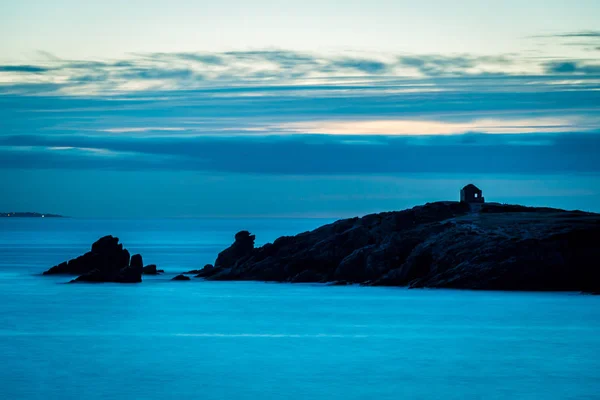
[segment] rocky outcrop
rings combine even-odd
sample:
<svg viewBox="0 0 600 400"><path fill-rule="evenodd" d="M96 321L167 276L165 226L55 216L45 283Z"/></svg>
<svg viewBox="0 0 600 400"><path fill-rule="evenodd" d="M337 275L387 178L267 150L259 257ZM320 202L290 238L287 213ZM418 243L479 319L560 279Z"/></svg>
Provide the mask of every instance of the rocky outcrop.
<svg viewBox="0 0 600 400"><path fill-rule="evenodd" d="M143 268L143 274L146 275L158 275L164 273L164 270L157 269L157 266L153 264L151 264L144 267Z"/></svg>
<svg viewBox="0 0 600 400"><path fill-rule="evenodd" d="M195 270L191 270L184 273L185 274L191 274L196 275L201 274L208 271L212 270L215 267L211 264L207 264L201 269Z"/></svg>
<svg viewBox="0 0 600 400"><path fill-rule="evenodd" d="M189 281L191 278L182 274L180 274L171 279L171 280L176 281Z"/></svg>
<svg viewBox="0 0 600 400"><path fill-rule="evenodd" d="M201 272L198 276L211 280L256 280L286 282L337 282L395 286L505 290L531 290L600 291L600 215L573 211L494 204L485 204L474 213L467 204L455 202L437 202L398 212L390 212L343 220L291 237L282 237L259 248L254 248L254 236L245 231L238 233L232 246L220 253L213 269Z"/></svg>
<svg viewBox="0 0 600 400"><path fill-rule="evenodd" d="M119 242L118 238L111 236L106 236L101 238L93 244L90 251L81 256L53 267L44 273L44 275L64 274L81 275L71 282L108 282L131 283L141 282L141 277L143 269L142 257L138 254L131 257L129 252Z"/></svg>
<svg viewBox="0 0 600 400"><path fill-rule="evenodd" d="M254 249L255 236L250 234L248 231L240 231L235 236L235 240L233 244L219 254L215 262L215 267L227 269L232 267L241 260L250 255Z"/></svg>

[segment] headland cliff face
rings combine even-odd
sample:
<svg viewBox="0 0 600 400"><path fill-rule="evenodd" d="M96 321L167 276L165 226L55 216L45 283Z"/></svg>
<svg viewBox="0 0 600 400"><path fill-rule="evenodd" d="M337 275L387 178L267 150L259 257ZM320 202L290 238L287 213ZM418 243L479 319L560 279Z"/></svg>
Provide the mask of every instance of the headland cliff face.
<svg viewBox="0 0 600 400"><path fill-rule="evenodd" d="M254 280L284 282L325 282L338 284L355 283L368 285L495 290L575 291L600 292L600 215L575 211L493 204L484 204L475 211L467 204L456 202L436 202L402 211L368 215L361 218L345 219L295 236L283 237L256 249L253 235L246 231L239 232L231 246L220 253L213 268L205 268L197 276L210 280Z"/></svg>

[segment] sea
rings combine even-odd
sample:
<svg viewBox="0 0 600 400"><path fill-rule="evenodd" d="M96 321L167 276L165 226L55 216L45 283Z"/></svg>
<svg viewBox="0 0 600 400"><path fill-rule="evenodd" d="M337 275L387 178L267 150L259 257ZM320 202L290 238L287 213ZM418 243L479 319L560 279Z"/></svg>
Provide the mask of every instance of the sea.
<svg viewBox="0 0 600 400"><path fill-rule="evenodd" d="M176 274L214 262L217 254L231 243L236 232L245 228L256 234L258 244L318 227L331 220L311 219L163 219L159 220L15 219L0 218L0 399L291 399L600 399L600 297L575 293L496 292L392 288L244 282L169 281ZM131 253L141 253L146 264L154 263L167 272L163 276L145 277L142 284L65 284L69 277L40 275L47 268L86 252L97 238L109 234L117 236Z"/></svg>

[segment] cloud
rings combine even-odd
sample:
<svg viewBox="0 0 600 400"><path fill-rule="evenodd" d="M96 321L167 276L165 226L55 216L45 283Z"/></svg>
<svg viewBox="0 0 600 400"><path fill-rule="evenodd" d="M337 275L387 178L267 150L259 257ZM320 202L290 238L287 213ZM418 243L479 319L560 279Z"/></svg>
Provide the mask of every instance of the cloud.
<svg viewBox="0 0 600 400"><path fill-rule="evenodd" d="M427 120L390 119L327 121L290 122L278 125L269 129L278 132L339 135L357 135L361 136L376 135L423 136L456 135L475 131L490 134L520 134L524 132L535 133L569 132L581 125L578 121L567 118L545 117L526 119L513 119L509 118L499 119L478 119L462 122ZM600 126L595 125L589 129L594 130Z"/></svg>
<svg viewBox="0 0 600 400"><path fill-rule="evenodd" d="M222 57L217 54L204 53L182 52L177 53L160 53L140 54L142 57L159 61L163 61L167 60L171 61L176 60L180 60L197 62L212 65L222 65L224 61Z"/></svg>
<svg viewBox="0 0 600 400"><path fill-rule="evenodd" d="M54 93L62 86L48 85L42 91L35 85L0 87L0 118L3 128L0 134L24 134L41 130L47 135L74 134L87 135L111 129L128 129L131 136L203 136L276 135L300 132L281 129L292 124L313 123L307 131L328 134L336 132L333 128L348 127L358 133L386 134L382 130L367 131L369 121L401 121L390 129L403 128L394 133L426 133L436 126L442 129L436 133L452 133L484 129L507 129L522 132L550 129L584 131L599 128L600 86L593 75L562 74L554 76L443 77L432 79L384 79L357 84L345 83L334 84L327 80L306 85L294 84L214 85L197 89L157 89L82 96L58 96ZM545 123L551 118L565 122L558 125ZM331 126L330 121L339 121L342 125ZM180 131L166 131L159 128L174 128ZM479 121L496 121L484 126ZM515 124L527 120L531 122Z"/></svg>
<svg viewBox="0 0 600 400"><path fill-rule="evenodd" d="M41 73L49 71L49 69L45 67L40 66L28 65L0 65L0 72L6 72L29 73Z"/></svg>
<svg viewBox="0 0 600 400"><path fill-rule="evenodd" d="M52 147L47 147L46 150L64 152L76 152L89 153L93 155L108 157L121 157L127 155L137 155L133 153L118 152L102 148L77 147L65 146L56 146Z"/></svg>
<svg viewBox="0 0 600 400"><path fill-rule="evenodd" d="M544 65L548 73L565 74L579 74L600 75L600 64L596 65L583 64L583 63L576 61L559 61L555 62L550 62Z"/></svg>
<svg viewBox="0 0 600 400"><path fill-rule="evenodd" d="M151 170L158 169L273 174L324 174L430 172L449 172L516 173L600 171L597 157L600 134L600 81L590 60L530 59L533 70L523 72L521 61L513 56L487 57L464 55L314 54L280 51L215 53L218 60L196 60L193 53L167 53L105 61L47 60L40 67L47 71L34 75L8 73L1 75L10 79L0 84L0 169L21 168L58 168Z"/></svg>
<svg viewBox="0 0 600 400"><path fill-rule="evenodd" d="M468 55L458 56L428 55L417 55L413 56L401 56L397 59L400 65L416 69L422 74L426 76L436 77L441 76L473 74L485 73L487 68L492 70L486 72L494 72L497 74L502 74L506 73L506 67L513 63L514 61L504 56L472 56Z"/></svg>
<svg viewBox="0 0 600 400"><path fill-rule="evenodd" d="M578 67L577 63L573 62L551 62L553 63L549 63L546 65L546 69L548 72L555 73L573 73L577 71Z"/></svg>
<svg viewBox="0 0 600 400"><path fill-rule="evenodd" d="M151 170L183 170L253 174L296 175L394 174L424 172L437 173L501 173L522 174L545 173L600 172L600 165L597 161L597 150L600 145L599 132L594 134L549 135L545 134L523 134L517 138L513 135L486 135L475 133L462 136L435 136L423 138L376 136L345 136L301 135L268 138L252 137L218 138L212 137L179 138L81 137L8 136L0 139L0 169L17 168L72 169L74 164L80 169Z"/></svg>
<svg viewBox="0 0 600 400"><path fill-rule="evenodd" d="M304 66L308 65L313 66L319 63L319 58L314 55L310 54L284 50L266 50L264 51L233 51L224 53L224 55L231 57L229 61L241 60L260 61L268 61L276 64L282 67L287 68L298 66Z"/></svg>
<svg viewBox="0 0 600 400"><path fill-rule="evenodd" d="M486 76L511 73L505 69L514 63L508 57L473 56L469 55L455 56L430 55L420 56L385 54L368 54L348 52L325 54L280 50L236 51L220 53L162 53L136 54L125 60L64 60L56 58L48 59L41 65L5 66L0 72L37 72L35 83L28 75L10 77L10 84L56 84L62 86L61 94L78 95L94 95L111 92L130 92L160 88L188 90L217 85L226 86L252 84L258 82L269 82L276 86L287 84L305 84L317 81L322 85L328 80L338 86L342 80L350 81L359 77L365 80L378 80L382 78L404 78L458 76ZM143 81L155 81L151 86Z"/></svg>
<svg viewBox="0 0 600 400"><path fill-rule="evenodd" d="M472 68L475 64L474 60L462 57L451 57L429 56L403 56L399 58L400 64L407 67L411 67L416 69L424 75L429 76L438 76L455 72L463 73L467 69Z"/></svg>
<svg viewBox="0 0 600 400"><path fill-rule="evenodd" d="M203 77L191 69L169 69L152 67L144 68L134 67L136 68L131 68L117 74L118 77L129 80L133 80L137 79L142 80L188 80L192 79L201 80Z"/></svg>
<svg viewBox="0 0 600 400"><path fill-rule="evenodd" d="M389 71L390 66L383 62L373 60L365 59L358 59L346 58L338 61L334 61L332 65L335 68L353 69L362 72L370 74L379 74L384 73Z"/></svg>
<svg viewBox="0 0 600 400"><path fill-rule="evenodd" d="M561 46L578 47L585 49L583 50L592 51L597 50L598 39L600 41L600 31L595 31L590 30L586 31L572 32L554 34L530 36L528 38L541 39L545 41L551 40L552 43L558 42Z"/></svg>
<svg viewBox="0 0 600 400"><path fill-rule="evenodd" d="M101 129L100 131L104 132L113 133L129 133L152 132L172 132L185 131L185 128L175 127L131 127L127 128L115 128Z"/></svg>
<svg viewBox="0 0 600 400"><path fill-rule="evenodd" d="M559 34L552 35L548 35L545 37L552 37L573 38L600 38L600 31L581 31L577 32L571 32Z"/></svg>

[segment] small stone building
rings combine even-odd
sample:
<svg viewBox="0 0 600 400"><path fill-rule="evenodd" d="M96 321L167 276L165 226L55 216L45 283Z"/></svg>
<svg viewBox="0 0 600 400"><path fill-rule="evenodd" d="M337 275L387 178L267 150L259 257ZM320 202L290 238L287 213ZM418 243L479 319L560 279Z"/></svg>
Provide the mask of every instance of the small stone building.
<svg viewBox="0 0 600 400"><path fill-rule="evenodd" d="M484 203L484 198L481 190L471 183L461 189L460 194L460 201L462 202L480 204Z"/></svg>

